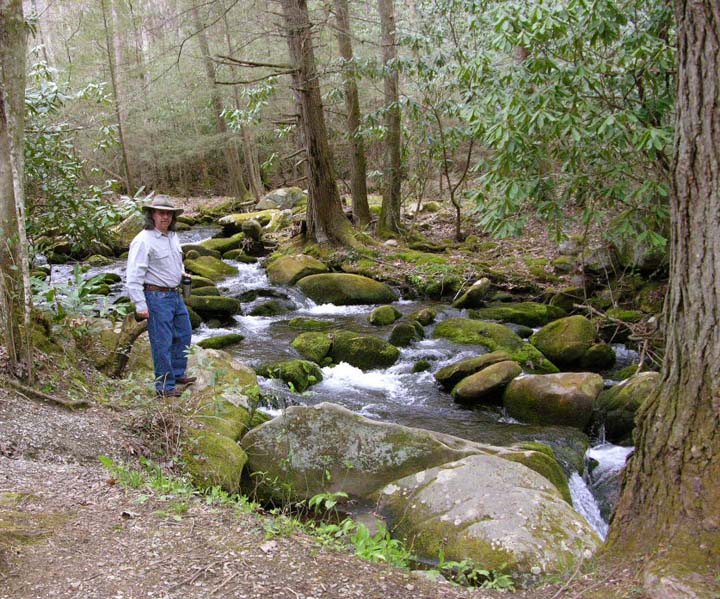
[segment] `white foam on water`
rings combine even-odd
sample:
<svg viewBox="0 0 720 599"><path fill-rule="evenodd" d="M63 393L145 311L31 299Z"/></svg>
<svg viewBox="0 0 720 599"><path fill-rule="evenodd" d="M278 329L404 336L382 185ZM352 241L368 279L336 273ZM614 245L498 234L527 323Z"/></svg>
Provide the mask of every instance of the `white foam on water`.
<svg viewBox="0 0 720 599"><path fill-rule="evenodd" d="M316 304L305 308L298 310L297 314L324 315L348 315L369 314L375 306L357 305L346 306L330 304Z"/></svg>
<svg viewBox="0 0 720 599"><path fill-rule="evenodd" d="M361 392L380 393L386 397L394 400L407 398L407 391L400 377L389 371L374 370L365 372L345 362L342 362L335 366L322 368L324 380L313 388L317 391L323 393L333 393L339 396L351 392Z"/></svg>
<svg viewBox="0 0 720 599"><path fill-rule="evenodd" d="M590 525L600 536L604 540L608 531L608 525L602 518L599 507L586 483L578 473L574 472L571 476L568 481L574 509L584 517Z"/></svg>
<svg viewBox="0 0 720 599"><path fill-rule="evenodd" d="M586 453L586 458L590 458L596 460L599 464L592 470L592 476L593 480L599 480L612 475L624 468L627 458L632 452L634 448L615 445L609 443L605 443L589 448Z"/></svg>

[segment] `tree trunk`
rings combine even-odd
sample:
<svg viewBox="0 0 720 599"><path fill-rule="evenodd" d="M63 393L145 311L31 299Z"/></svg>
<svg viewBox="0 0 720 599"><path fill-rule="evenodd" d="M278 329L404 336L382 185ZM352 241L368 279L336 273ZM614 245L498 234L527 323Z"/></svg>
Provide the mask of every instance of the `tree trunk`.
<svg viewBox="0 0 720 599"><path fill-rule="evenodd" d="M340 54L344 62L343 69L344 89L348 135L351 152L351 188L353 221L358 227L363 227L369 224L371 219L367 197L366 164L364 145L362 139L359 135L360 121L359 101L355 70L353 64L353 52L351 39L348 0L335 0L338 45Z"/></svg>
<svg viewBox="0 0 720 599"><path fill-rule="evenodd" d="M222 115L223 110L222 101L215 82L215 68L210 54L207 34L205 26L200 17L197 6L193 5L192 12L194 24L197 34L198 41L205 68L207 83L211 91L211 102L218 132L223 138L223 143L226 147L225 157L232 189L236 197L242 200L247 196L248 191L242 176L242 170L238 148L235 140L228 138L228 131L226 123Z"/></svg>
<svg viewBox="0 0 720 599"><path fill-rule="evenodd" d="M26 36L21 0L4 0L0 5L0 93L0 322L1 340L7 352L11 374L21 379L32 380L32 348L30 315L32 306L25 228L23 175L24 169L23 156Z"/></svg>
<svg viewBox="0 0 720 599"><path fill-rule="evenodd" d="M644 554L648 556L644 582L651 597L715 597L709 589L720 565L720 367L720 122L720 17L715 0L676 0L675 6L678 28L678 84L671 217L672 226L670 288L665 308L666 348L661 381L655 393L645 402L637 416L636 451L627 464L623 492L606 542L610 555Z"/></svg>
<svg viewBox="0 0 720 599"><path fill-rule="evenodd" d="M240 126L240 133L243 141L242 146L243 159L248 186L250 192L258 201L264 193L264 187L262 180L256 142L254 134L251 128L244 124ZM222 12L225 37L229 56L233 56L234 53L230 33L230 29L228 21L228 9L226 9L224 1L220 0L220 9ZM233 95L236 110L240 110L241 104L237 86L233 86Z"/></svg>
<svg viewBox="0 0 720 599"><path fill-rule="evenodd" d="M126 192L131 195L134 191L135 187L128 158L127 148L125 134L125 124L122 116L116 58L116 52L114 26L114 19L113 0L101 0L101 5L103 16L104 31L106 43L106 50L117 123L123 170L125 177L125 182Z"/></svg>
<svg viewBox="0 0 720 599"><path fill-rule="evenodd" d="M323 112L318 76L316 71L310 24L306 0L282 0L290 58L294 68L292 78L299 108L303 142L307 158L308 186L308 200L306 218L307 238L322 243L354 244L354 239L351 225L344 215L336 183Z"/></svg>
<svg viewBox="0 0 720 599"><path fill-rule="evenodd" d="M401 182L401 114L399 102L399 75L396 63L397 53L395 38L395 20L393 0L378 0L378 4L381 23L381 42L383 50L384 82L385 138L383 169L383 198L378 232L385 235L400 232Z"/></svg>

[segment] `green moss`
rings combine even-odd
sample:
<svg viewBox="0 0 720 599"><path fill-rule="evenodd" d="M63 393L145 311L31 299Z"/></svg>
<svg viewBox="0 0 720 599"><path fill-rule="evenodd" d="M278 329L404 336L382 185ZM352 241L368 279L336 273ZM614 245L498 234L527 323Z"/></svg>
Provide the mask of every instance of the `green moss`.
<svg viewBox="0 0 720 599"><path fill-rule="evenodd" d="M504 326L499 324L462 318L450 318L438 323L434 332L434 336L448 339L458 344L476 344L485 346L491 351L501 350L506 352L526 370L533 373L547 373L558 372L557 368L534 347L525 342L521 338Z"/></svg>
<svg viewBox="0 0 720 599"><path fill-rule="evenodd" d="M393 323L401 317L401 313L393 306L389 305L385 305L374 309L369 315L368 319L370 323L376 326L385 326Z"/></svg>
<svg viewBox="0 0 720 599"><path fill-rule="evenodd" d="M183 462L195 485L201 489L207 489L215 486L219 486L229 493L239 493L242 470L247 461L247 456L242 448L229 437L207 430L195 430L189 429L186 434L184 442Z"/></svg>
<svg viewBox="0 0 720 599"><path fill-rule="evenodd" d="M568 504L572 505L572 500L567 477L562 468L555 457L553 450L548 446L540 443L532 442L525 442L514 445L513 448L523 449L522 453L509 453L499 454L499 457L511 461L521 463L541 475L552 483L558 490L564 499Z"/></svg>
<svg viewBox="0 0 720 599"><path fill-rule="evenodd" d="M338 305L373 304L386 304L395 301L398 295L386 284L358 275L343 273L324 274L310 275L299 280L298 285L305 294L318 303L330 303Z"/></svg>
<svg viewBox="0 0 720 599"><path fill-rule="evenodd" d="M431 368L431 364L427 359L421 359L416 361L413 365L411 372L416 373L426 371Z"/></svg>
<svg viewBox="0 0 720 599"><path fill-rule="evenodd" d="M311 386L323 380L323 376L322 372L316 363L310 361L297 359L275 362L260 366L257 370L258 375L268 378L279 378L285 382L297 392L302 393Z"/></svg>
<svg viewBox="0 0 720 599"><path fill-rule="evenodd" d="M193 415L192 420L203 424L204 429L229 438L236 442L250 427L250 411L245 407L233 403L218 396L203 403L196 408L196 414Z"/></svg>
<svg viewBox="0 0 720 599"><path fill-rule="evenodd" d="M237 274L238 270L237 268L211 256L202 256L193 260L185 260L185 266L186 270L194 274L204 277L213 281L219 281L229 276Z"/></svg>
<svg viewBox="0 0 720 599"><path fill-rule="evenodd" d="M519 302L515 303L500 303L492 304L486 307L473 310L469 312L471 318L487 320L496 320L504 322L511 322L532 327L545 325L552 320L560 318L566 315L565 311L558 307L546 304L533 302Z"/></svg>
<svg viewBox="0 0 720 599"><path fill-rule="evenodd" d="M300 334L292 341L291 346L299 352L305 358L319 364L323 364L324 359L329 353L332 346L332 341L327 333L317 332L306 332Z"/></svg>
<svg viewBox="0 0 720 599"><path fill-rule="evenodd" d="M228 251L235 249L239 249L245 238L245 233L239 232L227 238L215 238L206 240L198 244L206 249L217 252L221 255Z"/></svg>
<svg viewBox="0 0 720 599"><path fill-rule="evenodd" d="M643 319L644 314L642 311L636 310L617 308L611 308L607 310L607 316L614 319L620 320L624 322L635 323Z"/></svg>
<svg viewBox="0 0 720 599"><path fill-rule="evenodd" d="M595 327L588 319L580 315L576 315L557 320L545 326L529 338L530 343L542 352L549 360L559 365L571 365L578 362L592 345L595 337Z"/></svg>
<svg viewBox="0 0 720 599"><path fill-rule="evenodd" d="M243 335L235 333L230 334L220 335L204 339L198 342L197 345L205 349L222 349L239 343L244 339Z"/></svg>
<svg viewBox="0 0 720 599"><path fill-rule="evenodd" d="M221 296L220 292L216 286L205 286L203 287L191 288L191 294L201 296Z"/></svg>
<svg viewBox="0 0 720 599"><path fill-rule="evenodd" d="M332 335L333 341L330 353L334 363L345 362L365 371L377 368L386 368L394 364L398 359L400 352L395 346L380 338L368 335L362 335L348 331L334 331Z"/></svg>
<svg viewBox="0 0 720 599"><path fill-rule="evenodd" d="M223 296L192 296L186 300L186 304L191 308L204 317L211 317L219 315L232 315L240 312L241 308L241 302L235 298Z"/></svg>

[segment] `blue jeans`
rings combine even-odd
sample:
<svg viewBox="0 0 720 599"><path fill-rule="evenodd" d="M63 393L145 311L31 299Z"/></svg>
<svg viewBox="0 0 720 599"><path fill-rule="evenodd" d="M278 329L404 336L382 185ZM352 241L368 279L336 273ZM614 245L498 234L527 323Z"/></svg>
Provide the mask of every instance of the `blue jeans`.
<svg viewBox="0 0 720 599"><path fill-rule="evenodd" d="M186 351L190 344L192 331L188 312L180 293L173 291L156 291L144 290L149 313L148 322L148 331L154 367L155 381L155 386L158 391L169 391L175 388L175 378L185 376L187 357Z"/></svg>

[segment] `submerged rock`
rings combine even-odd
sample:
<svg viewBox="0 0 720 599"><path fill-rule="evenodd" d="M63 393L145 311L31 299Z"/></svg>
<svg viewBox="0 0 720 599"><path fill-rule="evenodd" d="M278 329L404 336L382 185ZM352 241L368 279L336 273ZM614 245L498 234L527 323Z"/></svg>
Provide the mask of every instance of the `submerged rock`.
<svg viewBox="0 0 720 599"><path fill-rule="evenodd" d="M292 387L295 392L302 393L311 386L318 383L323 380L323 375L321 370L316 363L306 360L301 360L296 359L275 362L263 365L258 368L257 373L261 376L268 378L279 378Z"/></svg>

